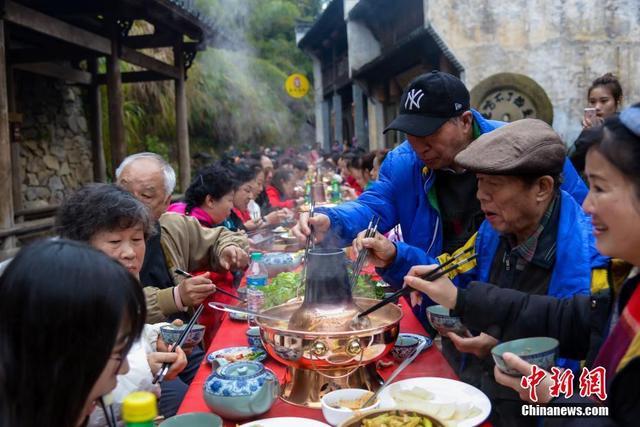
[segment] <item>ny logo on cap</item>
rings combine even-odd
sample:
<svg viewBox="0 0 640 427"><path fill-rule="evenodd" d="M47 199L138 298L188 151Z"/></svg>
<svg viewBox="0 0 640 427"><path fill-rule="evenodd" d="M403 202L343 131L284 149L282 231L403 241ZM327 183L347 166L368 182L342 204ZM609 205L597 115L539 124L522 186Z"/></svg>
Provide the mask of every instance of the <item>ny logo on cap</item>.
<svg viewBox="0 0 640 427"><path fill-rule="evenodd" d="M405 109L412 110L414 106L419 110L420 108L420 102L424 95L422 89L412 89L407 95L405 102L405 106L404 104Z"/></svg>
<svg viewBox="0 0 640 427"><path fill-rule="evenodd" d="M459 103L454 103L454 107L456 111L460 110L462 107L463 106Z"/></svg>

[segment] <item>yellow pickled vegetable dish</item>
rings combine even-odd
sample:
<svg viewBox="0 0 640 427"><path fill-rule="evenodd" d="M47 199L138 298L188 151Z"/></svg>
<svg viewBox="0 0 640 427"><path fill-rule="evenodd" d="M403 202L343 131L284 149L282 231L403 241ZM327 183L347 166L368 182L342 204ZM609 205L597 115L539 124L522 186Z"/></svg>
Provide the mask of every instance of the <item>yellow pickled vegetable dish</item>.
<svg viewBox="0 0 640 427"><path fill-rule="evenodd" d="M417 415L410 415L406 414L402 415L397 415L383 414L371 419L366 419L362 421L362 426L365 427L433 427L432 423L428 418Z"/></svg>

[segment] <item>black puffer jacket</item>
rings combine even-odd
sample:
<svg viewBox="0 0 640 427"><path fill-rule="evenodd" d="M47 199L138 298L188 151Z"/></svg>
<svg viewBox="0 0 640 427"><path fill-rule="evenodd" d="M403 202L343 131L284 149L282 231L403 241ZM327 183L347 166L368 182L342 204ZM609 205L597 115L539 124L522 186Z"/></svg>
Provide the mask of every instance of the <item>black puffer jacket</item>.
<svg viewBox="0 0 640 427"><path fill-rule="evenodd" d="M559 352L562 357L577 359L586 359L588 367L593 361L606 337L611 311L611 292L606 290L592 296L577 295L567 299L561 299L540 295L532 295L483 283L471 282L467 288L459 290L455 311L469 328L485 331L492 329L492 335L503 341L519 338L537 336L549 336L558 339L560 343ZM621 371L616 373L610 384L608 395L609 417L561 419L547 419L546 424L552 425L609 426L640 426L640 357L635 357ZM618 300L618 308L621 313L640 281L640 276L635 276L624 284ZM587 403L578 396L558 403L563 404L582 404ZM498 335L493 334L497 329Z"/></svg>

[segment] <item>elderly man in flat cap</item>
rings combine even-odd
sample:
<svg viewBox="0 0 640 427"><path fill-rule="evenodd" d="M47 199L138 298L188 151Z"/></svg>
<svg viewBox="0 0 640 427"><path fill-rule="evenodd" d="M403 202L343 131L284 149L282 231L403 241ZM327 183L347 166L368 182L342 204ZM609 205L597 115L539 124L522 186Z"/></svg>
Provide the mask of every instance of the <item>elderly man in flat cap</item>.
<svg viewBox="0 0 640 427"><path fill-rule="evenodd" d="M524 119L507 125L493 132L484 135L456 156L455 160L458 165L476 174L478 183L477 197L485 218L479 229L464 246L452 253L437 257L441 264L463 251L477 255L476 259L461 266L449 276L457 286L463 287L471 281L489 282L501 287L537 294L565 298L575 294L589 294L592 288L596 290L608 286L607 270L608 260L597 252L589 218L569 194L560 189L561 174L565 157L565 146L550 126L540 120ZM495 425L520 425L535 424L535 418L520 418L521 401L515 392L497 384L493 377L493 361L488 354L497 341L519 338L514 336L503 336L501 325L496 325L476 336L461 337L451 332L445 334L460 352L471 354L461 358L466 367L460 370L461 378L480 386L496 403L493 418ZM412 268L409 276L425 274L431 267L420 266ZM560 361L561 366L577 368L577 363L570 361ZM407 283L414 286L417 279L409 277ZM422 302L423 310L428 303L425 297Z"/></svg>
<svg viewBox="0 0 640 427"><path fill-rule="evenodd" d="M333 208L319 207L311 219L304 213L291 232L302 240L311 233L309 225L313 226L316 242L326 235L328 244L348 245L353 239L355 249L368 248L372 255L369 259L386 282L395 287L402 287L402 281L411 266L417 264L432 264L440 253L453 251L465 242L476 232L484 217L475 195L477 190L475 176L454 163L455 156L467 146L474 145L480 135L493 132L505 123L487 119L470 107L470 95L463 82L453 75L438 70L417 76L406 88L400 100L400 113L384 131L394 130L406 134L406 141L389 153L381 166L378 181L354 201L345 203ZM374 215L380 218L378 230L385 234L399 224L402 232L403 241L392 243L386 240L364 239L364 231ZM568 161L564 170L563 188L581 203L587 193L586 187ZM418 316L426 327L426 318Z"/></svg>

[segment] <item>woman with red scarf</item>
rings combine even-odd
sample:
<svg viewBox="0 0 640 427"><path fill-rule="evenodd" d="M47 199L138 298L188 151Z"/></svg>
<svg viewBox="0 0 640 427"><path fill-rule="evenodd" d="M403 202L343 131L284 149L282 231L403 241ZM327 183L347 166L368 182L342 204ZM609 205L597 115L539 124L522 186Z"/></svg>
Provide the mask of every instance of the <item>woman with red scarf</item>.
<svg viewBox="0 0 640 427"><path fill-rule="evenodd" d="M293 171L285 169L278 169L273 176L271 183L272 184L267 186L265 190L272 208L295 208L297 205L297 200L292 197L294 197L295 179Z"/></svg>
<svg viewBox="0 0 640 427"><path fill-rule="evenodd" d="M167 211L195 217L203 227L209 227L226 226L231 229L229 218L232 212L235 192L237 184L228 168L220 164L215 164L204 168L197 174L186 191L184 201L170 205ZM237 301L217 291L204 302L205 308L199 320L200 323L206 326L204 341L206 347L216 334L222 321L222 312L210 308L206 303L213 301L232 304ZM216 286L228 292L233 292L234 277L230 271L218 272L211 271L209 277ZM204 272L191 272L191 274L197 275Z"/></svg>

